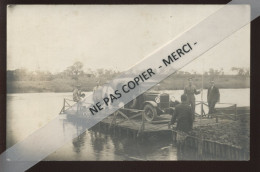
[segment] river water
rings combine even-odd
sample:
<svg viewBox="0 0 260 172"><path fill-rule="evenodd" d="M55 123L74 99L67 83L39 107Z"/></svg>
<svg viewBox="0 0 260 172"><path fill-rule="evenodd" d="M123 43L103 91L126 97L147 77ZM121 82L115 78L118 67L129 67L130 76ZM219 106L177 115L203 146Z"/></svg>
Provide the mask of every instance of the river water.
<svg viewBox="0 0 260 172"><path fill-rule="evenodd" d="M181 158L176 147L172 142L171 138L152 136L149 139L142 142L129 138L121 136L111 135L107 133L90 130L85 132L80 136L76 138L72 141L66 144L55 152L48 156L45 160L74 160L78 161L91 160L179 160ZM19 94L7 94L7 148L22 140L32 133L46 124L58 115L62 107L64 97L65 98L72 99L72 93L23 93ZM250 89L221 89L220 92L221 96L220 101L222 103L231 103L236 104L239 106L250 106ZM171 91L163 91L172 95L178 100L179 100L183 90L175 90ZM190 155L184 159L196 159L196 155ZM206 90L204 90L203 100L206 100ZM201 95L197 95L195 100L201 100ZM72 125L68 123L65 125Z"/></svg>

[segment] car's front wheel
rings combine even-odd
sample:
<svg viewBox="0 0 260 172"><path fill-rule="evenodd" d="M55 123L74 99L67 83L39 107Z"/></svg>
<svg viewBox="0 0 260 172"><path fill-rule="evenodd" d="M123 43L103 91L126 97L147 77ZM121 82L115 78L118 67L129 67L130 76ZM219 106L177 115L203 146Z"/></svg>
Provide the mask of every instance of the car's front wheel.
<svg viewBox="0 0 260 172"><path fill-rule="evenodd" d="M146 104L144 107L144 116L147 121L150 122L154 120L158 117L156 108L150 104Z"/></svg>

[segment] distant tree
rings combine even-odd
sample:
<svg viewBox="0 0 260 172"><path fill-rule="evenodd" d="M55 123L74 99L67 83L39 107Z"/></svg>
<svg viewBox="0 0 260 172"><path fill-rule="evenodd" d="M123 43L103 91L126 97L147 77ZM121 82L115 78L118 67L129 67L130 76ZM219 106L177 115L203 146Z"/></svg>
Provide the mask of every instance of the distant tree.
<svg viewBox="0 0 260 172"><path fill-rule="evenodd" d="M208 72L210 76L214 76L215 74L215 70L212 68L210 68Z"/></svg>
<svg viewBox="0 0 260 172"><path fill-rule="evenodd" d="M64 72L77 81L78 81L79 76L83 74L84 73L83 70L83 63L78 61L76 62L71 66L68 67Z"/></svg>
<svg viewBox="0 0 260 172"><path fill-rule="evenodd" d="M204 72L204 75L208 76L208 72Z"/></svg>
<svg viewBox="0 0 260 172"><path fill-rule="evenodd" d="M95 77L95 73L91 70L87 70L87 72L84 72L83 76L86 78L90 78Z"/></svg>
<svg viewBox="0 0 260 172"><path fill-rule="evenodd" d="M223 77L224 75L224 70L225 69L221 68L220 72Z"/></svg>
<svg viewBox="0 0 260 172"><path fill-rule="evenodd" d="M54 75L47 71L42 71L38 70L34 71L29 71L26 69L25 69L21 68L23 69L8 70L7 73L7 80L10 81L42 81L52 80Z"/></svg>
<svg viewBox="0 0 260 172"><path fill-rule="evenodd" d="M98 71L97 72L98 76L100 76L104 74L104 69L100 68L96 70Z"/></svg>
<svg viewBox="0 0 260 172"><path fill-rule="evenodd" d="M12 70L7 70L7 81L14 81L15 79L14 75L14 71Z"/></svg>
<svg viewBox="0 0 260 172"><path fill-rule="evenodd" d="M248 69L246 69L245 74L244 72L245 77L250 77L250 70Z"/></svg>
<svg viewBox="0 0 260 172"><path fill-rule="evenodd" d="M103 73L103 76L110 79L116 76L117 76L117 75L119 72L112 69L105 69Z"/></svg>
<svg viewBox="0 0 260 172"><path fill-rule="evenodd" d="M22 69L17 69L13 71L13 79L17 81L21 81L30 80L31 78L30 76L32 75L26 70L28 69L20 68Z"/></svg>
<svg viewBox="0 0 260 172"><path fill-rule="evenodd" d="M211 78L215 78L215 77L219 78L219 76L224 72L222 70L224 69L217 70L219 69L216 69L210 68L208 72L208 73Z"/></svg>
<svg viewBox="0 0 260 172"><path fill-rule="evenodd" d="M231 69L232 71L236 71L237 72L237 76L239 76L243 78L248 78L250 75L250 69L248 68L242 68L236 67L232 67Z"/></svg>
<svg viewBox="0 0 260 172"><path fill-rule="evenodd" d="M193 75L196 75L198 73L196 71L192 70Z"/></svg>
<svg viewBox="0 0 260 172"><path fill-rule="evenodd" d="M68 66L67 69L66 69L60 74L62 78L66 78L71 77L71 70Z"/></svg>
<svg viewBox="0 0 260 172"><path fill-rule="evenodd" d="M182 76L186 74L185 73L184 71L178 71L177 74L178 75Z"/></svg>
<svg viewBox="0 0 260 172"><path fill-rule="evenodd" d="M92 69L88 68L87 71L86 75L87 77L91 77L95 75L95 73Z"/></svg>
<svg viewBox="0 0 260 172"><path fill-rule="evenodd" d="M31 79L34 80L45 81L50 80L54 77L53 76L49 71L45 71L37 70L35 71L30 73Z"/></svg>
<svg viewBox="0 0 260 172"><path fill-rule="evenodd" d="M185 75L190 75L192 74L188 72L184 72Z"/></svg>

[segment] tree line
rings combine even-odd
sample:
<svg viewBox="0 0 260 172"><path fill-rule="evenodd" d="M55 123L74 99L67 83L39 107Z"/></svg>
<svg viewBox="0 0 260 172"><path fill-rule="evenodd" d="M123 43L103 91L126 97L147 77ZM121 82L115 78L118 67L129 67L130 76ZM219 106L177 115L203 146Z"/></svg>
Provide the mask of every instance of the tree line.
<svg viewBox="0 0 260 172"><path fill-rule="evenodd" d="M38 70L34 71L30 71L24 68L20 69L11 70L7 70L7 80L10 81L50 81L54 79L72 79L76 81L83 77L88 78L94 78L105 77L109 78L117 76L117 75L121 72L110 69L98 69L96 70L88 69L86 73L83 69L83 63L81 62L75 62L74 64L66 68L64 71L54 74L48 71L44 71Z"/></svg>
<svg viewBox="0 0 260 172"><path fill-rule="evenodd" d="M82 70L84 66L83 63L78 61L79 62L76 62L72 65L67 67L64 71L54 74L48 71L40 71L42 70L31 71L24 69L7 70L7 81L50 81L58 78L61 79L71 79L77 81L81 78L97 78L95 79L102 78L111 79L115 77L120 74L120 72L115 70L109 69L99 69L95 70L89 69L86 71ZM250 69L246 68L232 67L231 70L235 72L236 72L236 76L240 77L245 79L250 77ZM207 76L214 78L218 78L225 75L223 68L219 69L215 69L211 68L209 70L204 72L204 75ZM186 77L194 75L195 76L200 75L195 71L190 72L184 71L179 71L174 74L174 77Z"/></svg>

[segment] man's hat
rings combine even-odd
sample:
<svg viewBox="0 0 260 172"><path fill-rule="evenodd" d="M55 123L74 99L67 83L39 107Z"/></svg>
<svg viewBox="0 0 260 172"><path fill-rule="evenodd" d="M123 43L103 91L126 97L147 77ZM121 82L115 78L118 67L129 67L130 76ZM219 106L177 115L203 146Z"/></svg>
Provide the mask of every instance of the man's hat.
<svg viewBox="0 0 260 172"><path fill-rule="evenodd" d="M188 80L193 80L193 77L189 77Z"/></svg>

